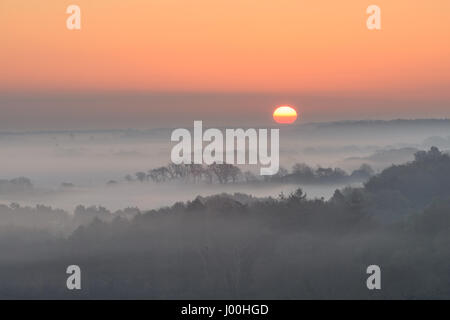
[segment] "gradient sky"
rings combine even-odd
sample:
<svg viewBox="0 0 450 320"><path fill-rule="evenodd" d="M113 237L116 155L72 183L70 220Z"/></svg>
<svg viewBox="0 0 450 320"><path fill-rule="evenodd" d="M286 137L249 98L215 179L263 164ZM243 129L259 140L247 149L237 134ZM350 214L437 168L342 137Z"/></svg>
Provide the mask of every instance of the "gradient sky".
<svg viewBox="0 0 450 320"><path fill-rule="evenodd" d="M270 119L274 104L295 103L303 120L315 121L362 118L419 117L450 117L450 0L386 0L367 1L359 0L317 0L313 1L291 0L121 0L0 0L0 113L0 127L5 129L108 127L150 126L182 123L201 117L214 123L238 118L241 124ZM81 6L82 31L66 30L66 9L71 3ZM381 7L382 31L371 31L366 28L366 7L374 3Z"/></svg>

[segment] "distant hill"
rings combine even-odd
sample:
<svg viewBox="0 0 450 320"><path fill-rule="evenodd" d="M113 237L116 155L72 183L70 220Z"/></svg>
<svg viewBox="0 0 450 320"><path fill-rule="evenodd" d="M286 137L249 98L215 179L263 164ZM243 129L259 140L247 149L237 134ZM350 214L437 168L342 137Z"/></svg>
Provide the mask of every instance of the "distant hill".
<svg viewBox="0 0 450 320"><path fill-rule="evenodd" d="M369 120L349 121L331 122L299 124L287 130L292 130L301 135L303 139L325 139L328 141L341 141L345 139L349 141L362 141L366 140L372 142L376 141L392 143L400 142L417 144L417 141L422 141L432 136L436 136L445 137L450 136L450 119L419 119L413 120L400 119L396 120Z"/></svg>
<svg viewBox="0 0 450 320"><path fill-rule="evenodd" d="M450 125L450 119L394 119L392 120L349 120L326 122L317 122L298 125L297 126L307 127L322 128L322 129L329 128L359 128L369 129L374 128L402 127L415 128L422 126L427 126L443 127L448 128Z"/></svg>
<svg viewBox="0 0 450 320"><path fill-rule="evenodd" d="M350 157L343 160L338 163L338 164L346 167L350 166L355 167L360 166L363 162L368 164L377 170L386 168L392 165L400 164L408 162L414 160L414 154L420 150L415 148L409 147L404 148L380 150L368 156L360 157Z"/></svg>

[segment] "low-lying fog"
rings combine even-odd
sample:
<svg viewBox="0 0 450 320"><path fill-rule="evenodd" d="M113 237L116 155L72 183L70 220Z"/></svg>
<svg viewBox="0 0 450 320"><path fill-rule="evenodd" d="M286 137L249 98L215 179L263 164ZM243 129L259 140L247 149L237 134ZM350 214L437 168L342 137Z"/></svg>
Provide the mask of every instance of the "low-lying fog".
<svg viewBox="0 0 450 320"><path fill-rule="evenodd" d="M177 201L190 201L198 195L207 196L224 192L229 193L244 193L259 197L277 197L280 193L289 194L296 189L296 185L268 184L249 185L237 184L218 185L220 184L206 185L177 184L171 183L164 184L144 183L135 182L128 184L122 184L114 186L82 187L76 187L69 191L50 191L31 194L10 194L6 196L1 196L0 203L7 205L13 202L26 206L35 206L40 203L72 212L77 205L92 206L102 206L112 211L130 207L138 207L141 211L171 205ZM340 185L307 185L302 188L310 198L321 197L328 199Z"/></svg>
<svg viewBox="0 0 450 320"><path fill-rule="evenodd" d="M170 141L171 129L153 129L148 131L126 130L109 131L0 133L1 162L0 179L8 180L23 176L30 179L33 185L32 190L0 190L0 203L8 204L14 202L24 205L44 204L71 211L78 205L101 205L111 210L134 207L144 210L172 204L177 201L191 200L198 195L208 195L224 192L240 192L260 196L276 196L282 192L288 193L297 188L294 184L271 183L267 184L196 184L171 182L156 184L151 182L125 181L126 174L134 175L138 171L146 172L150 169L169 164L171 147L175 144ZM435 145L445 150L450 148L450 133L448 120L425 120L407 121L385 122L345 122L339 123L305 124L280 128L280 165L289 170L296 163L304 163L312 167L338 167L350 172L366 162L377 172L392 164L403 163L412 159L416 150ZM302 185L308 196L329 198L340 184L321 184L317 185Z"/></svg>

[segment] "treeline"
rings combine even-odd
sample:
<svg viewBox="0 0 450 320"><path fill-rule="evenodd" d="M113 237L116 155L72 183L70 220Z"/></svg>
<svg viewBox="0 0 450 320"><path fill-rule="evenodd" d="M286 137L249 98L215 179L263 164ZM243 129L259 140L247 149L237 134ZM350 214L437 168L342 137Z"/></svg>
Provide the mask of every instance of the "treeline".
<svg viewBox="0 0 450 320"><path fill-rule="evenodd" d="M33 185L30 179L29 179L25 177L17 177L19 178L9 179L0 179L0 193L6 193L27 192L33 190Z"/></svg>
<svg viewBox="0 0 450 320"><path fill-rule="evenodd" d="M65 234L69 234L82 225L87 225L91 223L95 220L110 222L116 218L121 218L129 220L140 213L139 209L131 207L121 210L111 211L101 206L90 206L86 207L81 205L77 206L72 214L65 210L53 208L45 205L37 205L33 207L29 206L22 206L16 203L12 203L9 205L0 204L0 227L12 227L25 228L37 230L45 230L54 233Z"/></svg>
<svg viewBox="0 0 450 320"><path fill-rule="evenodd" d="M126 175L125 180L129 182L135 181L142 182L151 181L155 183L162 183L172 181L181 181L193 183L218 183L222 184L231 183L253 183L264 182L317 184L326 183L342 183L361 182L365 181L374 174L374 170L367 164L362 164L360 168L349 174L344 170L339 168L314 168L302 163L295 164L289 171L281 166L277 174L270 176L260 176L248 171L242 171L239 167L229 164L215 164L210 165L192 164L171 164L149 170L137 172L133 175ZM112 180L107 184L114 184L118 182Z"/></svg>

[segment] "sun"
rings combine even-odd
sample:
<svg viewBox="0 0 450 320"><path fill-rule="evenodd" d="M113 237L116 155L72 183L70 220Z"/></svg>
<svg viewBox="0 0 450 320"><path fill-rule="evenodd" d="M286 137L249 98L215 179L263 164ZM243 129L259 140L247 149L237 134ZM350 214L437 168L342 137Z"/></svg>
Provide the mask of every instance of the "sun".
<svg viewBox="0 0 450 320"><path fill-rule="evenodd" d="M282 124L290 124L296 121L297 117L297 113L295 109L290 106L285 105L277 107L273 113L273 117L276 122Z"/></svg>

